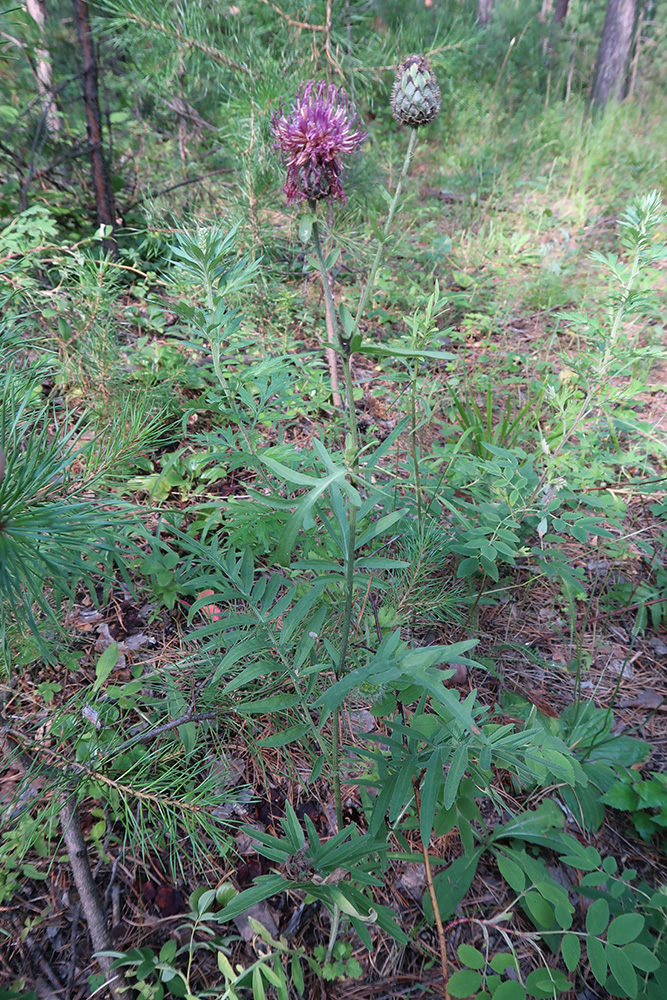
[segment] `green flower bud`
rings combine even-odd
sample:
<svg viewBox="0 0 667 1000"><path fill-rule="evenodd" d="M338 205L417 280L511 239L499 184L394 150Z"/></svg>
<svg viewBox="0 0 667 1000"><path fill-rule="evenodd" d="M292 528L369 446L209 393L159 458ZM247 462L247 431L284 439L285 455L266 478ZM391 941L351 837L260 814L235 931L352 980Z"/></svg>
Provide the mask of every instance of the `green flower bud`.
<svg viewBox="0 0 667 1000"><path fill-rule="evenodd" d="M435 76L427 60L421 55L411 55L399 66L391 97L391 105L393 116L399 123L415 128L428 124L436 118L441 109L441 95Z"/></svg>

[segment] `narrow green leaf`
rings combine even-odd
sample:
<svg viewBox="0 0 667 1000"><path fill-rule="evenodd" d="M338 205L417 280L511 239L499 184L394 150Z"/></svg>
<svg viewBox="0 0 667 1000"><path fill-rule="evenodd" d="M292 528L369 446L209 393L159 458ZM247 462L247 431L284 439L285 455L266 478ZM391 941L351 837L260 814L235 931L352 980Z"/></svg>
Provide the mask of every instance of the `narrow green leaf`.
<svg viewBox="0 0 667 1000"><path fill-rule="evenodd" d="M354 332L355 324L353 316L347 306L342 302L339 307L339 314L341 323L347 337L350 337Z"/></svg>
<svg viewBox="0 0 667 1000"><path fill-rule="evenodd" d="M299 996L303 996L305 985L304 977L299 955L295 953L292 958L291 967L291 976L292 982Z"/></svg>
<svg viewBox="0 0 667 1000"><path fill-rule="evenodd" d="M219 971L232 983L237 977L227 957L221 951L217 951L217 960Z"/></svg>
<svg viewBox="0 0 667 1000"><path fill-rule="evenodd" d="M281 987L282 981L279 975L268 965L264 963L260 966L263 975L271 985L277 988Z"/></svg>
<svg viewBox="0 0 667 1000"><path fill-rule="evenodd" d="M444 791L444 807L447 809L451 807L456 799L460 784L468 765L468 746L465 744L461 744L457 748L452 759L445 782Z"/></svg>
<svg viewBox="0 0 667 1000"><path fill-rule="evenodd" d="M229 921L238 916L255 904L287 889L289 884L281 875L267 875L258 877L253 886L239 893L229 904L216 914L216 921L222 923Z"/></svg>
<svg viewBox="0 0 667 1000"><path fill-rule="evenodd" d="M284 672L284 665L278 660L273 661L262 659L241 670L224 688L221 693L226 696L239 688L247 689L253 680L262 677L268 678L271 673ZM244 656L256 652L259 644L254 640L237 644L245 651ZM222 673L230 673L231 664L225 664Z"/></svg>
<svg viewBox="0 0 667 1000"><path fill-rule="evenodd" d="M265 714L282 711L293 707L300 701L299 696L286 693L259 699L255 701L248 701L241 703L236 707L236 711L242 714Z"/></svg>
<svg viewBox="0 0 667 1000"><path fill-rule="evenodd" d="M266 996L261 973L260 966L255 966L252 975L252 982L253 996L254 1000L265 1000Z"/></svg>
<svg viewBox="0 0 667 1000"><path fill-rule="evenodd" d="M304 619L314 604L320 596L326 585L324 581L318 580L309 585L307 593L301 598L297 602L284 619L282 627L280 631L280 643L283 648L286 645L291 637L295 629Z"/></svg>
<svg viewBox="0 0 667 1000"><path fill-rule="evenodd" d="M325 262L325 268L328 272L336 263L341 253L341 248L337 246L332 249L327 256Z"/></svg>
<svg viewBox="0 0 667 1000"><path fill-rule="evenodd" d="M305 841L305 835L294 810L290 803L286 801L285 808L285 817L281 822L286 833L298 850L302 847Z"/></svg>
<svg viewBox="0 0 667 1000"><path fill-rule="evenodd" d="M260 459L275 475L284 480L298 486L306 486L311 488L319 482L319 477L315 476L309 476L291 469L287 466L263 454Z"/></svg>
<svg viewBox="0 0 667 1000"><path fill-rule="evenodd" d="M312 732L313 727L305 723L301 723L276 734L257 741L257 746L262 747L269 747L273 748L282 747L301 740L308 732Z"/></svg>
<svg viewBox="0 0 667 1000"><path fill-rule="evenodd" d="M96 667L96 678L92 689L93 693L99 691L116 665L119 655L119 650L118 643L114 641L106 648L99 658Z"/></svg>
<svg viewBox="0 0 667 1000"><path fill-rule="evenodd" d="M385 532L397 522L405 517L408 509L404 508L386 515L376 521L364 532L355 540L355 551Z"/></svg>
<svg viewBox="0 0 667 1000"><path fill-rule="evenodd" d="M425 845L430 844L437 801L443 782L443 749L437 748L429 760L421 787L420 833L422 841Z"/></svg>
<svg viewBox="0 0 667 1000"><path fill-rule="evenodd" d="M455 355L450 352L434 350L422 350L407 348L400 348L396 346L384 347L369 344L364 346L360 353L371 356L379 356L421 359L443 360L448 361L455 360Z"/></svg>

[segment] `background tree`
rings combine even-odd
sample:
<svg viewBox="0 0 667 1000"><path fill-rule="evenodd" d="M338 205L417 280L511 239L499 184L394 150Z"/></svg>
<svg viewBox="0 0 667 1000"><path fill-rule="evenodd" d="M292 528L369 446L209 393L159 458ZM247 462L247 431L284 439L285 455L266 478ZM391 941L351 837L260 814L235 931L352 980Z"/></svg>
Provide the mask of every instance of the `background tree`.
<svg viewBox="0 0 667 1000"><path fill-rule="evenodd" d="M46 38L46 18L47 14L45 0L26 0L26 9L38 27L39 35L39 46L35 49L36 65L35 70L38 89L43 98L43 104L47 130L54 134L59 134L61 123L55 101L53 86L52 61Z"/></svg>
<svg viewBox="0 0 667 1000"><path fill-rule="evenodd" d="M594 105L604 106L610 98L618 98L623 80L631 44L637 4L636 0L609 0L595 69L591 99Z"/></svg>
<svg viewBox="0 0 667 1000"><path fill-rule="evenodd" d="M567 15L569 7L569 0L556 0L554 8L554 15L553 19L555 24L558 24L564 21Z"/></svg>
<svg viewBox="0 0 667 1000"><path fill-rule="evenodd" d="M74 17L78 35L83 66L83 92L85 111L98 223L115 228L115 215L113 194L104 154L98 90L98 65L90 25L88 6L85 0L72 0ZM107 252L115 253L115 241L112 237L104 241L104 247Z"/></svg>

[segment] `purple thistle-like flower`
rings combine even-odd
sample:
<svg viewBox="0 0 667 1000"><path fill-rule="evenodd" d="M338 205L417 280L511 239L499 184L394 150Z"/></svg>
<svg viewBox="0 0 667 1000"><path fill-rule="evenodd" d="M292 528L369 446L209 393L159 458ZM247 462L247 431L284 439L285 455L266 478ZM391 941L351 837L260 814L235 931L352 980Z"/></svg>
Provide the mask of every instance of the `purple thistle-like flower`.
<svg viewBox="0 0 667 1000"><path fill-rule="evenodd" d="M309 81L301 85L288 117L284 112L281 104L278 115L272 119L272 130L285 161L287 176L284 191L290 203L304 200L317 201L329 197L346 201L342 182L343 168L341 156L355 152L367 137L367 133L357 127L357 118L343 89L321 82Z"/></svg>

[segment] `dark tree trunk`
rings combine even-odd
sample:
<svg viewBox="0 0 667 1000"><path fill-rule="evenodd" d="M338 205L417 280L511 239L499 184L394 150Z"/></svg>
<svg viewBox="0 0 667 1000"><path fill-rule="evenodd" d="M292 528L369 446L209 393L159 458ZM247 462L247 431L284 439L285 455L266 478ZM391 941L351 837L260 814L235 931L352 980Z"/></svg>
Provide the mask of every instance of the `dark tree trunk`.
<svg viewBox="0 0 667 1000"><path fill-rule="evenodd" d="M546 50L545 66L550 67L556 43L556 39L559 33L559 25L563 23L568 13L570 0L556 0L554 7L552 20Z"/></svg>
<svg viewBox="0 0 667 1000"><path fill-rule="evenodd" d="M554 24L562 23L565 19L568 12L570 0L556 0L553 19Z"/></svg>
<svg viewBox="0 0 667 1000"><path fill-rule="evenodd" d="M91 33L88 6L85 0L72 0L75 22L78 34L83 66L83 93L86 116L88 140L92 169L92 176L97 212L98 224L115 227L114 199L104 155L98 88L98 67ZM104 250L114 255L117 249L113 235L103 242Z"/></svg>
<svg viewBox="0 0 667 1000"><path fill-rule="evenodd" d="M603 106L611 99L618 99L624 78L625 69L630 49L635 18L637 0L608 0L608 4L604 26L596 63L591 100L594 105Z"/></svg>

